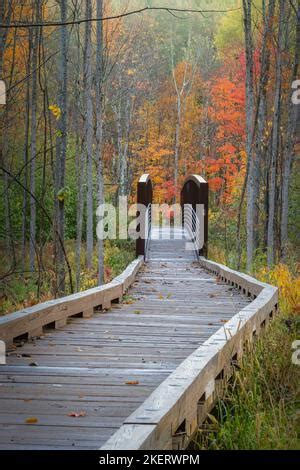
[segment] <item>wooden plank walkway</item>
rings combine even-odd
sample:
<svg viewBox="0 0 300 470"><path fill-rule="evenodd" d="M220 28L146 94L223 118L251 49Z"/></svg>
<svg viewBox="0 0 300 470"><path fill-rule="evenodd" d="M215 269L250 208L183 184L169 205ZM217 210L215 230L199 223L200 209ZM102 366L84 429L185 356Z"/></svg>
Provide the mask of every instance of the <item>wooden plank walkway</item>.
<svg viewBox="0 0 300 470"><path fill-rule="evenodd" d="M9 352L6 365L0 367L0 449L99 449L124 421L158 386L180 363L250 301L237 290L216 279L199 266L193 251L185 250L186 240L164 240L165 230L153 229L147 261L121 304L114 304L109 311L96 313L91 319L71 318L67 325L57 330L49 330L40 338L24 344ZM181 229L175 229L171 235L176 238ZM31 424L26 423L29 417L35 422Z"/></svg>

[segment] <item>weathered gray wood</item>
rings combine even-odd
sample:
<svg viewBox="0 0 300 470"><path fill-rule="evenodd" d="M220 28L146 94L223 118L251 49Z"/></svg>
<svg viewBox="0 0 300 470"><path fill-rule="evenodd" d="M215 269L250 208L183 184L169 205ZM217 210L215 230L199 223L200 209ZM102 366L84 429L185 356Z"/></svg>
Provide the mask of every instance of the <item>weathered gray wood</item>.
<svg viewBox="0 0 300 470"><path fill-rule="evenodd" d="M94 288L58 299L45 302L29 308L8 315L0 319L0 339L9 344L16 338L27 333L29 337L41 335L43 331L43 327L54 322L57 329L64 325L67 319L72 316L81 313L84 318L88 318L92 317L95 309L100 306L103 310L111 307L111 301L122 298L123 295L134 280L137 273L143 263L142 256L131 263L122 274L106 285Z"/></svg>
<svg viewBox="0 0 300 470"><path fill-rule="evenodd" d="M200 258L200 264L211 271L224 282L238 287L246 294L250 294L257 297L250 305L245 307L230 320L184 361L152 394L133 414L126 419L123 426L105 444L101 449L136 449L140 448L163 449L179 448L186 445L188 439L176 439L176 430L184 424L184 435L190 437L194 434L216 397L224 381L232 372L232 362L242 355L244 341L252 341L253 333L259 333L268 320L271 313L277 308L278 298L278 292L276 288L260 282L244 274L236 272L222 265ZM132 437L128 442L127 434L151 425L148 429L148 435L144 433L142 442L137 437L135 445Z"/></svg>
<svg viewBox="0 0 300 470"><path fill-rule="evenodd" d="M274 289L249 277L203 259L196 261L193 252L185 252L185 241L156 239L150 246L147 263L142 266L142 260L137 260L109 285L35 307L26 312L13 313L11 329L6 331L9 338L19 332L40 333L42 325L55 321L55 329L46 329L39 338L33 338L19 347L9 348L6 365L0 367L0 449L42 449L47 448L96 449L102 446L108 449L168 449L185 446L190 436L213 403L217 392L229 373L232 356L241 354L243 341L251 338L254 329L259 333L261 323L265 321L276 300ZM185 419L187 435L175 432ZM67 415L71 412L85 412L84 417L74 418ZM257 296L254 302L243 294L243 290ZM29 425L24 421L35 416L38 423ZM97 311L96 306L105 304L108 310ZM70 317L70 314L81 313L87 318ZM123 297L124 304L110 303ZM162 236L165 231L156 231L157 236ZM224 369L224 379L217 378ZM204 403L198 401L206 393ZM41 311L45 317L41 323ZM10 322L4 321L5 329Z"/></svg>

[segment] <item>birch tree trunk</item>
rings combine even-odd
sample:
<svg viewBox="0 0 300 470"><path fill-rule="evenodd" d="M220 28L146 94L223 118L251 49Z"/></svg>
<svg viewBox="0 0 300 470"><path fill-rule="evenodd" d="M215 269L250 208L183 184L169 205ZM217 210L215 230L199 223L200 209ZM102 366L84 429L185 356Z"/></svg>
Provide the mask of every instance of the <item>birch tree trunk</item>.
<svg viewBox="0 0 300 470"><path fill-rule="evenodd" d="M91 25L86 22L85 37L85 46L86 50L85 55L85 80L86 120L85 138L87 170L86 172L87 178L87 201L86 208L87 206L86 239L86 261L87 269L92 269L93 253L93 112L92 89L92 48ZM92 4L91 0L86 0L86 18L92 18Z"/></svg>
<svg viewBox="0 0 300 470"><path fill-rule="evenodd" d="M271 267L274 263L275 256L274 241L275 218L276 212L276 189L277 167L279 148L280 118L281 119L280 113L282 76L282 58L284 35L284 24L285 0L280 0L279 5L279 17L277 58L276 62L275 83L274 112L271 147L270 170L269 195L268 231L267 234L267 250L268 248L267 258L268 266Z"/></svg>

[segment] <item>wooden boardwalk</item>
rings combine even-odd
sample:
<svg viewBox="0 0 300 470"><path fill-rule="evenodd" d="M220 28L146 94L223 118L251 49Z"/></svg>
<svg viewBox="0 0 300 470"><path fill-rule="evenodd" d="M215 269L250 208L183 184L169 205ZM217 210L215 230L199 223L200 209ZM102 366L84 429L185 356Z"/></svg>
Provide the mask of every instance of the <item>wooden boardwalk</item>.
<svg viewBox="0 0 300 470"><path fill-rule="evenodd" d="M251 301L235 288L224 283L203 269L197 261L193 251L186 250L186 240L162 240L163 231L153 228L147 262L139 272L135 282L126 295L122 304L113 304L110 310L97 313L90 319L70 318L66 326L55 330L49 330L38 339L29 341L10 351L5 366L0 366L0 449L98 449L110 438L121 425L177 367L186 358L235 314ZM175 229L172 236L176 236L183 229Z"/></svg>

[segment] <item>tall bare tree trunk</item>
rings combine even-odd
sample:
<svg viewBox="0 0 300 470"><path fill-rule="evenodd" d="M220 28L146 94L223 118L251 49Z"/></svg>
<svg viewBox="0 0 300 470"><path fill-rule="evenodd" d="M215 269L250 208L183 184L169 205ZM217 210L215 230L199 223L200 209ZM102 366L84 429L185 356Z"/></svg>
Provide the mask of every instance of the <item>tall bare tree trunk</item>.
<svg viewBox="0 0 300 470"><path fill-rule="evenodd" d="M281 97L282 75L282 58L284 35L284 26L285 0L280 0L279 5L280 10L279 12L278 43L276 63L275 82L274 112L271 147L270 170L269 199L268 227L267 242L268 251L267 256L268 265L269 267L273 265L275 257L274 236L276 207L276 188L277 168L279 148L280 120Z"/></svg>
<svg viewBox="0 0 300 470"><path fill-rule="evenodd" d="M56 217L56 221L57 233L62 243L64 242L65 216L65 168L67 145L67 64L67 43L68 37L67 26L62 25L60 31L60 58L59 81L59 105L61 112L61 116L59 122L59 135L57 139L56 162L56 208L57 212ZM57 256L56 260L57 278L57 291L59 295L63 295L65 291L65 257L61 243L57 242L56 252ZM67 18L67 0L60 0L60 4L61 22L66 22Z"/></svg>
<svg viewBox="0 0 300 470"><path fill-rule="evenodd" d="M26 247L27 223L27 211L28 195L26 190L28 182L28 149L29 137L30 115L30 81L28 79L26 89L26 106L25 127L25 131L23 151L24 178L23 184L24 184L23 194L22 213L22 221L21 260L21 269L24 274L25 267ZM26 67L26 72L29 77L31 70L31 59L32 37L32 30L30 29L28 33L28 57Z"/></svg>
<svg viewBox="0 0 300 470"><path fill-rule="evenodd" d="M129 95L126 100L124 112L124 135L122 139L123 140L121 156L120 184L121 188L120 194L123 196L128 196L128 162L129 142L131 121L132 109L132 99Z"/></svg>
<svg viewBox="0 0 300 470"><path fill-rule="evenodd" d="M251 270L253 260L254 248L254 226L255 204L255 194L254 189L255 185L254 180L255 168L252 147L253 132L254 110L254 87L253 64L253 52L252 29L252 21L251 0L243 0L244 22L245 45L246 55L246 146L248 171L247 188L247 220L246 224L247 230L247 271Z"/></svg>
<svg viewBox="0 0 300 470"><path fill-rule="evenodd" d="M36 245L36 202L34 196L35 196L36 186L35 180L36 176L36 163L37 145L36 141L37 127L37 76L38 54L39 33L39 29L35 28L33 35L32 58L32 62L31 103L31 122L30 145L30 194L31 192L30 201L30 227L29 232L30 236L29 247L29 263L30 271L34 273L35 267ZM37 22L39 19L39 7L38 2L35 2L35 18Z"/></svg>
<svg viewBox="0 0 300 470"><path fill-rule="evenodd" d="M264 136L267 124L267 85L269 76L270 64L270 37L273 30L273 26L275 7L275 0L270 0L268 10L267 12L265 2L263 2L263 8L264 28L262 40L262 46L260 60L261 67L256 105L256 113L254 125L255 129L257 127L256 134L254 131L255 142L254 157L254 171L253 175L254 185L254 195L255 199L254 204L254 249L256 249L258 245L258 228L259 216L258 205L259 203L261 175L263 163L267 164L266 153L267 155L267 147Z"/></svg>
<svg viewBox="0 0 300 470"><path fill-rule="evenodd" d="M87 170L87 214L86 237L86 264L88 269L92 269L93 253L93 112L92 89L92 85L93 81L92 76L92 46L91 27L89 23L86 23L85 38L85 80L86 120L85 138ZM86 0L86 18L92 18L92 4L91 0Z"/></svg>
<svg viewBox="0 0 300 470"><path fill-rule="evenodd" d="M8 0L1 0L0 5L0 24L4 24L9 25L11 19L13 4L13 2ZM3 61L4 57L4 53L8 32L8 28L2 28L4 29L0 29L0 79L2 79Z"/></svg>
<svg viewBox="0 0 300 470"><path fill-rule="evenodd" d="M104 192L103 169L103 157L102 153L103 137L103 77L104 70L103 57L103 25L102 21L97 21L97 40L96 63L96 122L97 164L97 174L98 190L97 199L98 205L104 204ZM98 284L100 285L104 283L104 245L102 239L98 239L97 247L98 253ZM103 18L103 0L97 0L97 18Z"/></svg>
<svg viewBox="0 0 300 470"><path fill-rule="evenodd" d="M193 84L194 78L195 73L197 65L197 59L193 66L193 70L190 77L187 77L188 70L187 70L190 59L191 39L191 31L189 28L187 43L187 51L185 59L186 63L184 71L182 83L181 87L178 86L177 80L175 74L174 59L173 42L173 38L171 34L171 59L173 80L176 93L176 118L175 135L174 158L174 187L177 192L179 170L180 146L181 137L182 115L182 108L186 99L190 92Z"/></svg>
<svg viewBox="0 0 300 470"><path fill-rule="evenodd" d="M12 54L10 70L6 72L8 77L6 81L7 88L6 97L6 105L3 109L3 115L1 112L0 153L0 158L5 167L10 168L9 155L9 142L7 138L5 138L6 133L4 129L8 127L11 95L10 90L13 80L15 66L16 50L16 31L14 31L12 41ZM11 197L10 184L10 179L7 172L4 172L3 178L4 180L4 208L5 230L6 254L12 259L11 269L16 267L16 260L13 236L12 217L10 198ZM4 28L0 30L0 78L2 79L3 74L4 54L8 36L8 29ZM0 18L4 24L9 25L12 14L12 7L11 2L4 1L0 7Z"/></svg>
<svg viewBox="0 0 300 470"><path fill-rule="evenodd" d="M178 185L178 177L179 157L180 145L181 123L181 94L177 92L177 115L176 113L177 118L175 134L175 141L174 162L174 182L175 190L177 189Z"/></svg>
<svg viewBox="0 0 300 470"><path fill-rule="evenodd" d="M300 105L294 104L291 97L289 106L288 123L285 147L284 150L283 173L282 180L282 195L281 218L281 225L280 229L281 235L281 259L284 260L287 254L288 240L288 222L289 200L289 194L290 178L293 159L295 154L294 151L294 146L296 134L297 118L297 112ZM298 1L298 7L296 21L296 34L295 55L293 71L292 77L292 81L296 80L298 76L298 71L300 52L300 1Z"/></svg>
<svg viewBox="0 0 300 470"><path fill-rule="evenodd" d="M113 107L115 112L117 129L118 163L119 189L119 195L124 196L128 195L128 158L129 142L131 121L132 109L132 100L130 96L125 98L124 109L122 113L122 98L120 97L116 106Z"/></svg>
<svg viewBox="0 0 300 470"><path fill-rule="evenodd" d="M76 166L77 188L78 188L76 206L76 239L75 254L76 276L76 291L80 291L81 263L82 236L83 224L84 202L84 185L83 187L84 179L85 155L85 136L81 142L81 146L79 139L80 132L79 125L79 118L80 110L79 106L81 105L79 84L81 72L80 71L81 58L80 49L80 26L77 25L76 37L77 41L76 48L77 46L77 75L75 93L77 107L75 127L76 135ZM84 50L83 70L84 84L85 82L85 52ZM80 9L76 9L75 15L78 20L80 13ZM85 114L84 116L84 128L85 126Z"/></svg>

